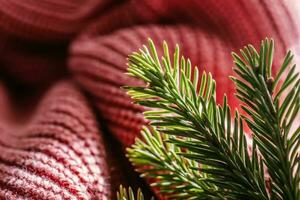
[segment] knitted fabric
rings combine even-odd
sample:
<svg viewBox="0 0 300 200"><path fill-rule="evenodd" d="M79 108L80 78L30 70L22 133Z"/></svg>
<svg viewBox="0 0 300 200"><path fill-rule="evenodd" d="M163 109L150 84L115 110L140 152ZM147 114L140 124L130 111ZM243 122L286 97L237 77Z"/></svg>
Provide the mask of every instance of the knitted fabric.
<svg viewBox="0 0 300 200"><path fill-rule="evenodd" d="M28 1L18 0L10 1L4 0L0 0L0 28L3 32L23 38L39 41L56 42L67 39L73 36L77 33L85 26L92 16L99 13L112 2L109 0L81 0L77 1L57 0L46 0L37 2L34 0L26 0Z"/></svg>
<svg viewBox="0 0 300 200"><path fill-rule="evenodd" d="M57 84L46 93L32 115L22 123L20 121L20 113L13 114L15 108L11 108L10 101L2 101L1 107L7 108L6 113L4 109L1 116L0 159L0 198L13 199L20 199L24 198L33 199L101 199L108 198L109 193L108 168L106 162L106 154L104 150L104 145L94 117L85 99L74 85L69 82L63 82Z"/></svg>
<svg viewBox="0 0 300 200"><path fill-rule="evenodd" d="M131 145L139 134L141 126L146 123L141 113L143 108L131 103L130 99L120 87L126 85L138 85L143 83L126 75L126 58L131 52L136 51L152 37L161 56L162 41L167 40L171 53L176 43L180 46L181 52L202 70L212 73L217 82L217 98L220 103L225 92L228 96L230 104L233 108L239 106L234 97L234 87L228 77L232 72L231 51L236 51L244 45L252 42L256 48L264 37L272 37L276 42L275 68L278 68L287 50L292 49L299 57L300 45L299 3L295 0L275 0L271 2L266 0L209 0L205 1L193 0L82 0L78 1L56 0L0 0L0 123L0 199L114 199L116 187L121 183L129 184L134 177L125 162L122 148Z"/></svg>

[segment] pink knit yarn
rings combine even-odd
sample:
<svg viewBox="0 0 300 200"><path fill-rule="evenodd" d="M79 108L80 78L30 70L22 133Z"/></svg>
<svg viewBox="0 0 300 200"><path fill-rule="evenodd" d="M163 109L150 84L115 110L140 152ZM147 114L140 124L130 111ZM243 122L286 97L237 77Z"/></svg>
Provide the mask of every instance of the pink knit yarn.
<svg viewBox="0 0 300 200"><path fill-rule="evenodd" d="M280 64L286 51L291 48L295 53L300 55L300 24L296 0L275 0L271 2L266 0L210 0L204 1L192 0L58 0L0 0L0 128L0 199L86 199L96 199L115 198L111 193L119 183L129 183L134 176L127 176L128 168L124 167L123 151L118 151L110 142L101 138L111 133L125 147L133 143L135 137L139 135L140 127L146 123L142 115L143 108L132 104L130 99L120 87L126 85L143 84L126 75L126 58L132 51L136 51L145 43L149 37L153 39L160 54L163 39L167 41L172 51L177 42L181 48L181 52L202 70L212 73L217 82L217 93L219 103L224 93L228 94L230 106L235 107L239 105L234 96L234 88L228 77L232 72L232 60L230 54L232 50L236 51L244 45L250 43L258 47L260 41L266 37L273 37L276 43L275 68ZM57 83L59 79L69 80Z"/></svg>
<svg viewBox="0 0 300 200"><path fill-rule="evenodd" d="M74 0L70 1L66 0L45 0L41 1L29 0L24 1L20 0L9 1L5 0L0 0L0 30L11 35L32 40L39 41L56 42L70 38L80 31L87 23L91 17L100 12L108 5L111 4L111 0Z"/></svg>
<svg viewBox="0 0 300 200"><path fill-rule="evenodd" d="M69 82L60 82L48 91L39 104L33 116L20 126L11 113L1 120L0 155L0 199L4 198L13 200L22 198L37 199L102 199L110 197L110 186L108 170L106 162L106 155L103 142L99 134L98 126L92 113L85 99L74 85ZM1 107L8 107L8 112L13 112L13 108L5 105L3 101Z"/></svg>

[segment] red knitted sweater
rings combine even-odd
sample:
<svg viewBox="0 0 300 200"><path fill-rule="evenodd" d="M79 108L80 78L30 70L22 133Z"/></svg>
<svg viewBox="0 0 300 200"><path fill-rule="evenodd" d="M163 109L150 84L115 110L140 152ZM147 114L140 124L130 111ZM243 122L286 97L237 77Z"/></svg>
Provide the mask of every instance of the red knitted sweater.
<svg viewBox="0 0 300 200"><path fill-rule="evenodd" d="M150 36L159 47L165 39L172 49L177 42L185 56L190 58L193 64L212 73L217 82L217 96L219 100L226 92L232 107L238 106L238 102L233 98L234 88L228 77L232 66L230 52L250 43L256 46L266 37L273 37L276 43L275 67L281 61L287 49L292 49L298 55L300 51L300 3L296 0L205 0L86 0L0 0L0 171L0 199L115 199L114 190L120 183L129 184L136 176L131 174L132 169L128 168L124 158L122 148L130 145L139 134L139 130L145 122L141 114L143 108L132 104L130 99L120 87L126 85L140 84L137 80L125 75L127 55L141 47Z"/></svg>

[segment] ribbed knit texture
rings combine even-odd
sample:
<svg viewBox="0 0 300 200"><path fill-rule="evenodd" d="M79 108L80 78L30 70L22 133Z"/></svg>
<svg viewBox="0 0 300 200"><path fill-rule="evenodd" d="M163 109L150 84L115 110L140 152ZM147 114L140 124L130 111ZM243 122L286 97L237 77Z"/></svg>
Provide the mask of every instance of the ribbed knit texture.
<svg viewBox="0 0 300 200"><path fill-rule="evenodd" d="M74 85L68 82L63 82L57 84L47 92L41 100L32 117L20 126L18 126L12 117L4 116L1 121L0 153L0 186L1 190L0 197L10 199L16 199L16 197L25 197L38 200L43 199L99 199L108 198L110 193L108 168L106 162L106 155L103 142L99 133L98 126L92 113L85 99ZM4 101L1 107L8 107L12 105L6 105ZM14 112L12 108L9 112Z"/></svg>
<svg viewBox="0 0 300 200"><path fill-rule="evenodd" d="M131 145L139 134L141 126L146 123L142 115L143 108L133 104L121 86L144 84L126 75L126 58L132 51L136 51L152 37L161 55L162 40L167 41L172 51L177 42L181 48L181 52L202 70L212 73L217 82L217 96L219 103L224 93L228 95L231 107L237 107L238 103L234 97L234 88L228 77L232 72L232 60L229 52L237 50L246 44L251 43L258 47L260 41L266 37L273 37L276 43L275 68L281 63L286 50L291 49L300 57L300 23L299 18L300 4L295 0L224 0L98 0L0 0L0 129L0 199L114 199L112 192L119 183L129 184L136 175L129 175L130 171L125 163L122 148ZM111 143L113 139L107 134L112 134L122 145L117 142Z"/></svg>
<svg viewBox="0 0 300 200"><path fill-rule="evenodd" d="M16 0L12 1L4 0L0 0L0 28L3 32L23 38L39 41L51 41L58 42L56 41L67 39L79 32L87 23L91 17L103 10L106 6L110 4L112 0L74 0L70 1L66 0L45 0L37 2L34 0Z"/></svg>

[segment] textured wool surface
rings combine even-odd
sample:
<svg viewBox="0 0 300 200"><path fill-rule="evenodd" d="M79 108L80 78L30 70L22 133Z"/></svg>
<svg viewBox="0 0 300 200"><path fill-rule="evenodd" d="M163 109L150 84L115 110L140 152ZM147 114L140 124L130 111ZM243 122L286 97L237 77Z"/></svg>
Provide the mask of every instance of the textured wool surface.
<svg viewBox="0 0 300 200"><path fill-rule="evenodd" d="M120 86L144 84L126 75L126 58L131 52L136 51L152 37L161 55L163 40L167 41L172 52L175 44L179 44L182 53L202 70L212 73L217 82L217 96L219 103L224 93L228 95L231 107L237 107L238 103L234 98L234 88L228 77L232 72L232 61L230 53L249 43L259 46L259 42L266 37L272 37L276 42L275 68L278 68L287 50L292 49L300 57L300 22L299 18L300 4L295 0L275 0L271 2L267 0L184 0L87 0L0 0L0 171L0 199L115 199L114 193L119 183L136 185L144 182L134 181L136 177L125 158L122 148L131 145L139 134L141 126L146 123L142 115L143 108L132 103Z"/></svg>
<svg viewBox="0 0 300 200"><path fill-rule="evenodd" d="M0 160L0 179L1 191L0 196L10 199L14 199L22 197L32 199L101 199L108 198L109 193L108 168L106 161L106 154L104 150L104 145L94 117L86 100L74 85L69 82L61 82L49 89L39 103L32 115L28 115L29 119L21 119L20 114L16 112L8 98L3 91L1 106L8 110L2 110L1 117Z"/></svg>

